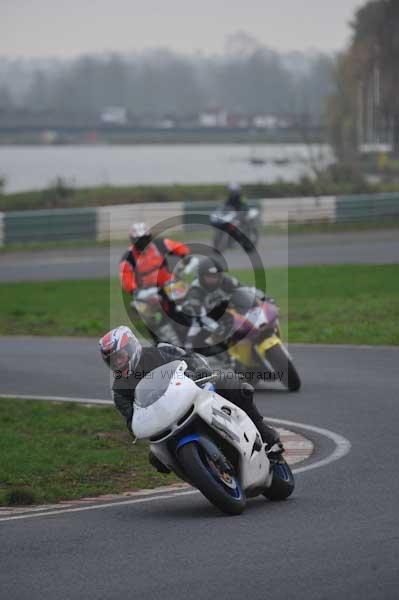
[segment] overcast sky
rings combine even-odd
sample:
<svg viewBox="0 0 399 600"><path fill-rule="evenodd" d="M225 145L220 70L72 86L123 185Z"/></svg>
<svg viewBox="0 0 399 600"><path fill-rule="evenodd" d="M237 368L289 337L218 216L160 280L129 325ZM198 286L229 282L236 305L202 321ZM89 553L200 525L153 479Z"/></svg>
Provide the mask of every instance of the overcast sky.
<svg viewBox="0 0 399 600"><path fill-rule="evenodd" d="M302 50L312 48L329 51L342 48L348 41L350 34L349 23L356 8L365 3L365 0L62 0L0 0L0 56L48 56L68 57L84 53L107 51L127 52L152 47L167 47L178 51L211 53L223 51L225 40L228 35L240 30L255 36L260 42L279 50Z"/></svg>

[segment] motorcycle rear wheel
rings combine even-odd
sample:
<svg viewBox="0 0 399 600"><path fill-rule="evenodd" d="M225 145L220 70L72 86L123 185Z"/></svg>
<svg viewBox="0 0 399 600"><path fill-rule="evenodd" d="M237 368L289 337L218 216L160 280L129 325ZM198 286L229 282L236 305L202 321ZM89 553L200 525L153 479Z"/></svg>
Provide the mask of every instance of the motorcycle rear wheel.
<svg viewBox="0 0 399 600"><path fill-rule="evenodd" d="M246 503L246 498L236 477L230 474L220 472L202 447L197 442L192 442L183 446L179 451L178 457L184 470L190 481L210 502L226 514L235 515L241 514L245 507Z"/></svg>

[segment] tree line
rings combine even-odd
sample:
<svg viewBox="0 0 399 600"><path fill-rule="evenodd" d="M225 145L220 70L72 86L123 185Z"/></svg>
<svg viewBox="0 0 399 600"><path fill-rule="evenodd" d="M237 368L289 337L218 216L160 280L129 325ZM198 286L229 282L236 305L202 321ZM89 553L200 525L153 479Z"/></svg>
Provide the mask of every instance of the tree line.
<svg viewBox="0 0 399 600"><path fill-rule="evenodd" d="M225 53L213 56L201 55L185 55L162 49L156 49L129 55L118 54L83 56L73 60L33 61L25 62L0 60L0 110L28 109L32 111L51 111L65 115L78 114L84 117L98 115L105 106L124 106L133 116L193 115L208 109L217 107L236 114L298 114L307 113L316 122L320 121L324 113L324 98L331 92L333 61L331 56L320 53L299 53L281 54L266 47L244 34L237 34L231 41Z"/></svg>
<svg viewBox="0 0 399 600"><path fill-rule="evenodd" d="M328 111L331 134L337 153L342 160L352 160L361 145L390 144L395 154L399 152L399 0L370 0L356 11L352 24L352 36L349 48L338 57L333 73L335 92L329 99Z"/></svg>

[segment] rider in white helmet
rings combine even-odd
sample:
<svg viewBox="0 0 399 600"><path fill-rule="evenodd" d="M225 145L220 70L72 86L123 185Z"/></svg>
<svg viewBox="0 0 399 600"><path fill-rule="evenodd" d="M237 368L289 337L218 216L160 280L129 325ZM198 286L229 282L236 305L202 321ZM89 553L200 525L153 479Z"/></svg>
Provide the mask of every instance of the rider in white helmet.
<svg viewBox="0 0 399 600"><path fill-rule="evenodd" d="M189 247L183 243L174 241L167 238L159 238L153 239L150 229L144 222L132 223L129 232L129 237L132 244L122 257L120 264L120 276L123 288L125 292L132 294L138 289L151 287L155 286L160 287L164 285L173 278L173 274L169 271L166 259L168 255L174 255L183 258L187 257L187 261L191 252Z"/></svg>
<svg viewBox="0 0 399 600"><path fill-rule="evenodd" d="M143 347L132 331L125 325L112 330L102 337L99 342L100 352L104 361L113 372L114 378L112 389L114 402L118 410L126 420L129 430L131 430L135 389L140 380L145 377L154 369L179 358L185 360L188 366L186 373L194 379L208 375L212 372L206 360L202 355L195 353L186 353L183 349L167 344L161 344L157 347ZM216 392L244 410L253 421L267 446L266 450L281 454L284 450L277 431L267 425L258 410L253 399L254 388L232 371L227 374L220 373L214 381ZM150 457L152 463L157 469L159 464L154 464L154 457Z"/></svg>

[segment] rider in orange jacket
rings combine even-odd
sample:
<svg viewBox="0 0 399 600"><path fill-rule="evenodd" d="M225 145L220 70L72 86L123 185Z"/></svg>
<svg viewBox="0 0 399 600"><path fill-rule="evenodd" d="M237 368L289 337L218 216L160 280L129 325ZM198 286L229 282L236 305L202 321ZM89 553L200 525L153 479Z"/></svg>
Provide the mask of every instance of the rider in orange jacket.
<svg viewBox="0 0 399 600"><path fill-rule="evenodd" d="M164 285L174 277L168 268L166 257L171 254L180 257L185 257L190 255L190 248L181 242L177 242L166 238L158 238L153 241L150 230L145 223L135 223L130 228L129 235L131 242L131 246L122 257L120 264L120 277L124 291L128 293L133 294L137 289L148 288L153 286L160 287Z"/></svg>

